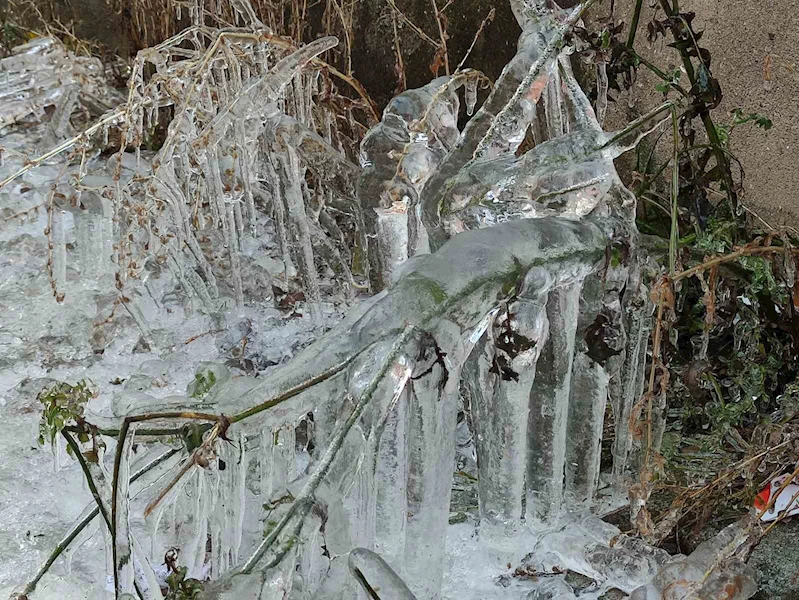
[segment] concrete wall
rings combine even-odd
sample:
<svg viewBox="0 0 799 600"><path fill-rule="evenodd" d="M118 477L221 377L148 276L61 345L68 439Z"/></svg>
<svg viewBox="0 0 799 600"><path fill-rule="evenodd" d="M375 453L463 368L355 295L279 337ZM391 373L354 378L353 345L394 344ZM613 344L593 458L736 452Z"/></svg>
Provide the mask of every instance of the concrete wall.
<svg viewBox="0 0 799 600"><path fill-rule="evenodd" d="M731 148L743 164L746 174L743 203L775 227L783 225L799 226L799 69L799 4L794 0L681 0L680 10L696 12L695 29L706 31L700 43L712 53L711 70L722 86L724 100L712 115L718 123L730 121L729 111L739 108L746 113L759 111L773 120L773 128L768 131L749 125L736 128L731 139ZM626 105L613 107L613 119L628 118L658 104L660 94L652 90L656 80L643 72L631 98L635 108L629 112ZM674 50L659 42L656 47L647 49L642 53L659 65L678 67L678 59ZM615 0L616 19L629 22L635 0ZM647 47L645 26L656 12L645 1L638 46ZM592 19L608 15L609 2L605 0L593 13Z"/></svg>

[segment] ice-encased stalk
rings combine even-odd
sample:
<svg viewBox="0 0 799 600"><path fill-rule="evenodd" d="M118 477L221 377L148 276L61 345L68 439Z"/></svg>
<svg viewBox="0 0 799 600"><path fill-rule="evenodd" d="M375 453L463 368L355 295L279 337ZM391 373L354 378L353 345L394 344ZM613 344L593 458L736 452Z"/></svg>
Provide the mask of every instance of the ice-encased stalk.
<svg viewBox="0 0 799 600"><path fill-rule="evenodd" d="M600 471L601 445L608 394L609 375L603 367L581 351L575 355L573 367L569 411L568 437L569 441L566 458L566 486L565 490L569 503L574 505L594 498L597 490Z"/></svg>
<svg viewBox="0 0 799 600"><path fill-rule="evenodd" d="M380 600L416 600L416 596L411 592L407 585L391 566L379 554L363 548L356 548L349 553L348 564L350 572L357 581L368 598Z"/></svg>
<svg viewBox="0 0 799 600"><path fill-rule="evenodd" d="M377 229L377 242L380 255L380 264L382 268L382 282L391 282L392 274L409 256L408 239L409 241L408 228L409 218L407 210L389 209L379 209L375 209Z"/></svg>
<svg viewBox="0 0 799 600"><path fill-rule="evenodd" d="M469 400L474 430L478 467L479 502L481 519L510 523L517 522L524 517L525 485L528 454L528 421L531 389L535 380L539 355L548 338L549 330L546 308L553 277L544 269L533 269L525 278L524 289L520 297L496 317L490 332L473 351L464 369L463 383Z"/></svg>
<svg viewBox="0 0 799 600"><path fill-rule="evenodd" d="M318 307L320 296L319 282L315 264L314 255L309 223L302 190L300 184L302 173L296 151L290 146L285 146L281 162L282 168L279 172L283 194L288 208L288 214L297 239L297 253L300 258L301 272L305 285L308 300L312 307Z"/></svg>
<svg viewBox="0 0 799 600"><path fill-rule="evenodd" d="M436 354L436 348L427 347L425 359L417 363L409 392L410 411L409 434L410 441L409 474L407 488L407 517L405 547L405 573L411 589L418 597L436 600L440 597L446 553L446 531L448 523L455 448L455 431L457 419L457 380L460 373L449 371Z"/></svg>
<svg viewBox="0 0 799 600"><path fill-rule="evenodd" d="M406 388L399 396L395 407L389 414L381 437L376 472L376 524L374 549L380 554L400 573L404 572L406 536L406 522L408 511L407 489L409 470L409 425L410 409L409 394Z"/></svg>
<svg viewBox="0 0 799 600"><path fill-rule="evenodd" d="M130 535L130 498L129 494L130 478L130 464L134 442L136 425L134 424L130 428L121 451L121 457L117 477L116 504L114 514L115 518L113 523L115 544L114 553L116 574L115 575L115 584L116 594L132 593L134 589L134 567Z"/></svg>
<svg viewBox="0 0 799 600"><path fill-rule="evenodd" d="M549 341L544 347L538 361L536 378L531 391L528 429L527 514L538 518L546 518L561 511L563 500L571 377L582 280L578 279L555 290L550 294L546 312L549 323Z"/></svg>

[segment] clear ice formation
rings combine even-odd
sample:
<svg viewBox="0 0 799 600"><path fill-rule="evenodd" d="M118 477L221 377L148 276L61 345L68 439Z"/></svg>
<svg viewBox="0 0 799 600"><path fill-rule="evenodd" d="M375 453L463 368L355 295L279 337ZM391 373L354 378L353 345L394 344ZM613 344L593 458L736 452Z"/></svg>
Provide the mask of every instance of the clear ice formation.
<svg viewBox="0 0 799 600"><path fill-rule="evenodd" d="M758 592L754 570L736 556L738 549L745 545L752 532L752 519L748 517L728 526L715 536L699 545L689 557L679 556L662 565L654 578L648 583L633 591L630 600L739 600L746 600Z"/></svg>
<svg viewBox="0 0 799 600"><path fill-rule="evenodd" d="M511 0L523 31L516 54L475 113L477 74L466 70L397 96L363 140L359 165L349 158L335 122L316 103L322 84L312 64L337 41L328 37L289 51L255 29L213 30L199 23L136 58L124 108L108 113L91 130L93 144L105 147L110 130L121 136L121 150L104 166L84 141L60 175L44 163L55 185L41 200L47 208L50 280L57 300L68 290L89 288L118 299L149 347L168 344L160 327L167 298L153 292L173 285L193 310L218 316L271 300L272 277L299 278L306 302L317 310L332 281L346 298L365 278L377 295L355 307L340 326L264 377L233 376L225 366L202 362L185 394L157 398L137 389L133 379L109 406L90 406L87 422L118 431L125 417L159 412L225 414L230 430L198 426L196 420L166 417L147 421L130 433L118 456L119 487L111 494L112 455L98 464L101 503L116 517L114 541L105 536L110 575L118 597L136 590L147 600L160 600L165 552L177 549L177 562L206 583L203 598L383 598L435 600L441 597L457 441L476 456L480 535L493 549L512 546L516 533L544 524L532 561L543 571L562 564L647 600L683 572L707 564L700 555L674 561L592 517L560 527L564 513L580 513L599 506L601 438L607 413L615 428L610 498L622 496L640 449L628 430L632 406L642 393L651 307L642 280L632 197L618 178L612 159L638 142L640 128L605 134L571 71L564 35L578 12L561 10L547 0ZM56 106L51 129L58 138L68 133L72 107L92 90L53 84L54 70L92 67L69 56L51 39L31 42L0 62L0 98L16 93L23 101L3 104L0 125L40 118L45 108ZM156 153L141 149L166 106L172 110L165 138ZM740 599L750 590L749 574L735 562L703 586L742 576ZM570 598L560 579L551 579L531 592L529 598ZM281 268L266 273L257 254L272 249ZM239 0L241 17L255 28L262 26L245 0ZM457 127L462 86L469 120L462 131ZM163 442L184 453L157 461ZM102 321L94 332L102 349L107 329ZM0 194L20 189L11 178ZM164 427L176 435L155 443ZM152 470L144 486L135 480Z"/></svg>
<svg viewBox="0 0 799 600"><path fill-rule="evenodd" d="M70 132L69 118L79 103L99 115L120 102L120 97L104 83L104 67L99 59L74 56L53 38L41 37L15 48L11 56L0 61L0 132L29 119L42 120L46 118L45 109L51 109L53 113L49 120L56 142L62 141L59 137Z"/></svg>

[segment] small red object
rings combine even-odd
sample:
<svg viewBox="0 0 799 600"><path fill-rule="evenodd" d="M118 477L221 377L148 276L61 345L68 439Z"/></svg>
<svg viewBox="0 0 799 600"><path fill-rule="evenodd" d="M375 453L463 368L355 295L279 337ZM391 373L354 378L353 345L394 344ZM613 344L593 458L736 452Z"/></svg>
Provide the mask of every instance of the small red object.
<svg viewBox="0 0 799 600"><path fill-rule="evenodd" d="M761 521L773 521L778 519L782 513L786 513L785 516L791 516L799 514L799 483L793 481L787 485L780 492L779 490L787 480L791 478L790 473L776 478L769 483L754 499L754 507L763 513L761 517ZM773 502L773 506L767 511L763 512L766 508L774 495L779 494Z"/></svg>

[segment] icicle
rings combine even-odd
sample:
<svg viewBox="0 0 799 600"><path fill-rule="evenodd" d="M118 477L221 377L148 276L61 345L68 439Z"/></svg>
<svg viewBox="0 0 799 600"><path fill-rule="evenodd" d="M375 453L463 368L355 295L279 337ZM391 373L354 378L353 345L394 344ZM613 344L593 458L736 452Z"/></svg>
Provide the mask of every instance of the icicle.
<svg viewBox="0 0 799 600"><path fill-rule="evenodd" d="M112 232L106 231L109 225L108 220L111 207L94 193L88 193L84 195L83 205L85 209L78 213L74 217L81 272L83 281L88 283L92 280L96 282L102 280L107 270L108 247L111 240Z"/></svg>
<svg viewBox="0 0 799 600"><path fill-rule="evenodd" d="M450 372L438 361L433 348L428 347L424 352L424 360L417 362L410 392L409 457L409 475L407 491L407 515L405 546L405 569L410 587L419 598L439 599L444 569L446 532L448 523L455 445L455 429L457 418L457 404L456 400L458 372Z"/></svg>
<svg viewBox="0 0 799 600"><path fill-rule="evenodd" d="M270 158L264 162L271 191L267 192L259 187L260 194L265 201L270 201L274 218L278 244L284 265L287 279L296 275L296 268L291 257L291 249L288 231L288 223L284 201L281 189L280 178L277 173L278 169L282 171L283 167L275 158Z"/></svg>
<svg viewBox="0 0 799 600"><path fill-rule="evenodd" d="M250 148L247 140L243 121L237 119L235 128L238 146L238 168L241 181L244 192L244 196L250 233L253 238L257 237L257 218L252 187L253 177L251 172L252 160L250 153Z"/></svg>
<svg viewBox="0 0 799 600"><path fill-rule="evenodd" d="M116 594L132 593L134 589L134 565L131 545L130 520L130 466L137 424L133 423L129 429L122 448L117 477L117 482L115 514L115 546L116 568Z"/></svg>
<svg viewBox="0 0 799 600"><path fill-rule="evenodd" d="M566 487L565 492L570 506L576 507L580 502L593 499L597 490L600 471L601 445L608 394L609 374L585 353L577 353L574 359L569 410L568 445L566 459Z"/></svg>
<svg viewBox="0 0 799 600"><path fill-rule="evenodd" d="M291 146L286 146L282 157L280 173L282 188L291 221L297 233L298 245L298 253L301 258L301 271L305 284L307 298L313 310L318 310L320 295L319 283L314 259L314 255L309 226L302 190L300 186L301 174L298 157L295 150Z"/></svg>
<svg viewBox="0 0 799 600"><path fill-rule="evenodd" d="M67 241L67 233L71 216L68 212L54 207L53 212L51 230L51 242L53 246L52 255L52 262L53 278L56 289L60 294L64 294L67 278L67 251L66 247Z"/></svg>
<svg viewBox="0 0 799 600"><path fill-rule="evenodd" d="M151 565L135 536L131 535L131 539L133 551L133 556L136 578L137 588L141 593L144 600L163 600L163 596L161 592L160 585Z"/></svg>
<svg viewBox="0 0 799 600"><path fill-rule="evenodd" d="M554 280L546 268L531 270L525 278L523 291L518 300L494 318L493 330L473 352L464 370L464 385L469 403L474 431L478 465L479 498L481 518L489 522L518 523L524 516L524 503L528 437L527 428L531 389L536 376L536 367L539 356L549 336L549 324L546 313L547 299ZM504 348L513 347L517 335L519 350L517 355L508 354L498 349L497 344Z"/></svg>
<svg viewBox="0 0 799 600"><path fill-rule="evenodd" d="M548 518L563 510L564 479L567 441L567 425L572 367L579 302L583 280L579 279L552 292L547 305L547 318L549 322L550 340L544 347L537 366L537 374L532 390L529 423L528 471L526 484L528 492L527 503L528 515L540 518Z"/></svg>
<svg viewBox="0 0 799 600"><path fill-rule="evenodd" d="M188 542L182 549L181 558L187 568L190 577L204 579L206 571L206 548L208 533L208 526L209 516L213 502L215 501L208 481L209 475L204 469L198 467L192 480L194 487L192 494L194 500L191 536Z"/></svg>
<svg viewBox="0 0 799 600"><path fill-rule="evenodd" d="M629 468L636 468L640 456L630 456L633 452L633 438L630 431L630 420L633 407L642 396L645 384L648 342L652 324L651 310L646 310L649 303L647 290L641 285L639 277L631 276L631 282L628 293L625 297L624 310L628 318L627 329L627 341L619 383L611 386L611 396L615 418L615 434L612 451L614 459L613 472L616 483L621 487L625 486ZM632 457L633 465L629 464Z"/></svg>
<svg viewBox="0 0 799 600"><path fill-rule="evenodd" d="M376 472L376 525L374 546L376 551L383 555L401 573L404 569L405 560L407 505L407 479L409 475L409 395L404 391L398 398L396 405L389 413L380 441Z"/></svg>
<svg viewBox="0 0 799 600"><path fill-rule="evenodd" d="M563 136L566 132L566 127L563 116L563 98L559 69L553 69L550 75L550 80L546 88L547 95L545 105L545 116L550 140Z"/></svg>
<svg viewBox="0 0 799 600"><path fill-rule="evenodd" d="M596 113L597 119L600 125L602 125L604 121L608 105L608 86L607 63L603 61L597 62L597 90Z"/></svg>
<svg viewBox="0 0 799 600"><path fill-rule="evenodd" d="M262 494L266 502L272 501L286 492L288 483L295 478L296 461L295 456L295 447L296 441L294 425L286 422L282 427L272 430L261 432L261 452L260 461Z"/></svg>
<svg viewBox="0 0 799 600"><path fill-rule="evenodd" d="M226 445L220 448L215 472L216 478L214 494L214 504L210 514L211 562L211 576L215 579L237 564L242 537L242 529L244 514L244 478L246 470L247 460L244 449L244 438L240 433L230 445Z"/></svg>
<svg viewBox="0 0 799 600"><path fill-rule="evenodd" d="M96 535L101 527L106 528L106 524L99 518L95 518L92 522L83 529L69 544L64 550L62 555L64 560L65 570L68 576L71 572L72 561L75 553L87 542ZM91 503L83 511L77 521L81 522L96 511L96 503Z"/></svg>
<svg viewBox="0 0 799 600"><path fill-rule="evenodd" d="M239 308L243 308L244 304L241 275L241 270L239 252L239 238L237 232L236 221L234 213L234 208L232 204L227 204L227 212L225 216L227 223L227 232L229 236L229 240L227 246L231 268L236 303Z"/></svg>
<svg viewBox="0 0 799 600"><path fill-rule="evenodd" d="M143 339L150 348L155 348L153 335L148 323L135 299L125 300L127 299L122 299L122 303L124 307L135 322Z"/></svg>
<svg viewBox="0 0 799 600"><path fill-rule="evenodd" d="M468 78L465 84L465 102L467 115L471 117L474 113L477 101L477 78Z"/></svg>
<svg viewBox="0 0 799 600"><path fill-rule="evenodd" d="M243 239L245 234L244 229L244 222L241 207L241 203L239 200L235 200L232 204L233 208L233 217L237 239L236 238L237 244L236 251L241 252L243 248Z"/></svg>

